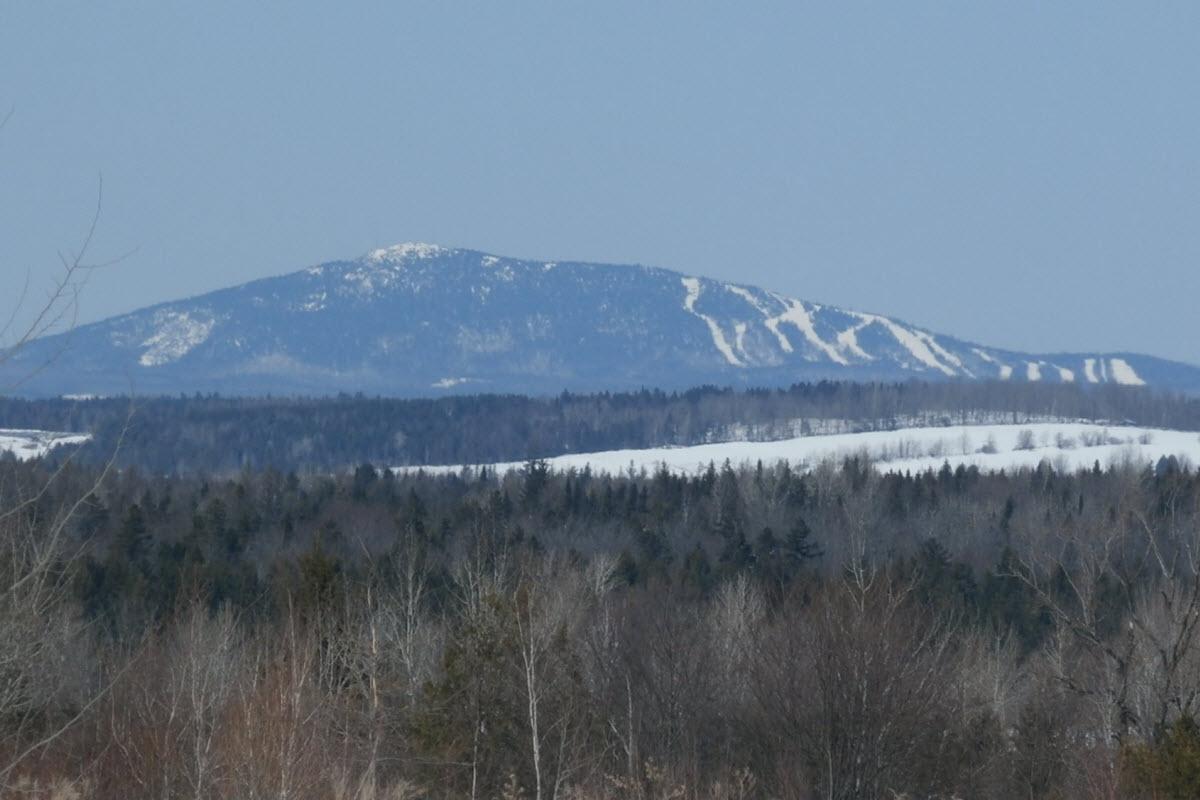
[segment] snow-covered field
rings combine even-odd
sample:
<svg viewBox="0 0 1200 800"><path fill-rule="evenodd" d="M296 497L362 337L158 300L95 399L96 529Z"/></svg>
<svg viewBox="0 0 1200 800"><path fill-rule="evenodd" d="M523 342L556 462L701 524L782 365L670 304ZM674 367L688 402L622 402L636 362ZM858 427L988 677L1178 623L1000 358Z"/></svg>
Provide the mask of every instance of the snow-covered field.
<svg viewBox="0 0 1200 800"><path fill-rule="evenodd" d="M915 472L939 468L947 461L952 467L976 465L984 472L1034 467L1046 459L1057 469L1072 471L1091 467L1098 461L1102 467L1127 462L1143 467L1172 454L1188 465L1200 465L1200 433L1193 432L1082 423L1036 423L1023 425L999 424L904 429L794 438L777 441L738 441L672 448L639 449L563 455L546 460L557 470L590 468L594 472L614 474L634 469L651 471L664 464L672 471L692 473L706 468L709 463L753 464L760 460L769 465L786 460L796 469L812 468L823 461L859 454L867 455L881 471ZM399 471L442 473L461 471L463 465L423 467L400 467ZM488 465L502 471L523 467L523 461Z"/></svg>
<svg viewBox="0 0 1200 800"><path fill-rule="evenodd" d="M20 430L0 429L0 453L11 452L20 460L40 457L57 446L81 444L91 439L90 434L77 434L30 430Z"/></svg>

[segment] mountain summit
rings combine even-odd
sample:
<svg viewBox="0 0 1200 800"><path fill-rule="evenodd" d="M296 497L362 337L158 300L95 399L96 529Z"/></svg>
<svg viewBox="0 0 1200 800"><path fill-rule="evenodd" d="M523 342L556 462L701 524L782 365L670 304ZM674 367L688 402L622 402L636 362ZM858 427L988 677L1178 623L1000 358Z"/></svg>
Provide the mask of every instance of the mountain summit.
<svg viewBox="0 0 1200 800"><path fill-rule="evenodd" d="M76 394L218 392L231 394L364 392L391 395L431 395L449 391L544 392L647 387L680 388L698 384L777 385L812 379L947 379L1142 384L1188 391L1200 390L1200 367L1132 354L1029 354L976 345L883 316L798 300L756 287L726 283L652 267L521 260L427 244L408 243L377 250L353 261L339 261L129 313L36 342L0 368L0 386L34 370L60 349L63 353L19 389L28 394Z"/></svg>

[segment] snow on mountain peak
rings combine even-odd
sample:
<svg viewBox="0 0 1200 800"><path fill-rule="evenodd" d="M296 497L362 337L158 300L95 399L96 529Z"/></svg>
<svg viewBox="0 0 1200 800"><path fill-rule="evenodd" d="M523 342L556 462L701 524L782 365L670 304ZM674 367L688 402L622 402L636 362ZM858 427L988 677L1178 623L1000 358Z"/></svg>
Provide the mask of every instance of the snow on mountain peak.
<svg viewBox="0 0 1200 800"><path fill-rule="evenodd" d="M436 257L446 252L445 248L435 244L416 242L405 242L374 250L367 254L366 260L372 263L378 263L387 262L391 263L416 259L427 259Z"/></svg>

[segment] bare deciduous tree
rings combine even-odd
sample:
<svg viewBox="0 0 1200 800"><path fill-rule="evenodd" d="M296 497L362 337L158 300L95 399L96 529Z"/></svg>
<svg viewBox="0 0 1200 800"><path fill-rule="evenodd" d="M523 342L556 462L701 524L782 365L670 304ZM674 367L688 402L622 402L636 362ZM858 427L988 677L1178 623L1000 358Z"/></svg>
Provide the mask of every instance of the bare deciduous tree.
<svg viewBox="0 0 1200 800"><path fill-rule="evenodd" d="M71 671L50 666L63 664L84 630L69 599L70 563L79 556L79 547L71 541L72 526L84 504L109 473L108 467L101 472L92 487L52 508L47 505L50 490L68 466L69 459L50 473L9 464L0 477L0 629L6 633L0 637L0 718L7 722L0 730L0 793L4 792L22 761L58 738L92 708L102 692L81 686L68 703L62 695L65 686L54 684ZM79 295L92 268L84 262L99 220L101 201L98 193L96 209L82 243L73 254L59 253L60 266L41 300L31 300L32 279L28 277L0 331L0 368L15 360L40 336L73 329L77 313ZM4 390L9 392L50 364L60 353L60 349L30 366Z"/></svg>
<svg viewBox="0 0 1200 800"><path fill-rule="evenodd" d="M922 788L926 792L937 787L921 786L923 761L938 758L951 717L951 698L946 691L952 675L948 654L953 629L945 619L916 616L905 604L910 588L878 575L865 581L862 575L851 574L840 591L820 599L801 620L782 620L762 656L757 686L760 706L777 747L784 753L792 747L805 780L791 782L827 798L887 797Z"/></svg>

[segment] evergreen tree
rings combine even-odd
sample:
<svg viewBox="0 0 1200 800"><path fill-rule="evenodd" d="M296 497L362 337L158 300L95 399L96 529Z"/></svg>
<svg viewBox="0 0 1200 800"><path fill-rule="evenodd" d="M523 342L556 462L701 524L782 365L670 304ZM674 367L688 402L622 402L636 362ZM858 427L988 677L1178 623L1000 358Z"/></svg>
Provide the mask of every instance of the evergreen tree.
<svg viewBox="0 0 1200 800"><path fill-rule="evenodd" d="M148 531L144 515L141 506L137 503L133 503L128 506L116 538L116 550L122 557L130 562L141 562L148 554Z"/></svg>

